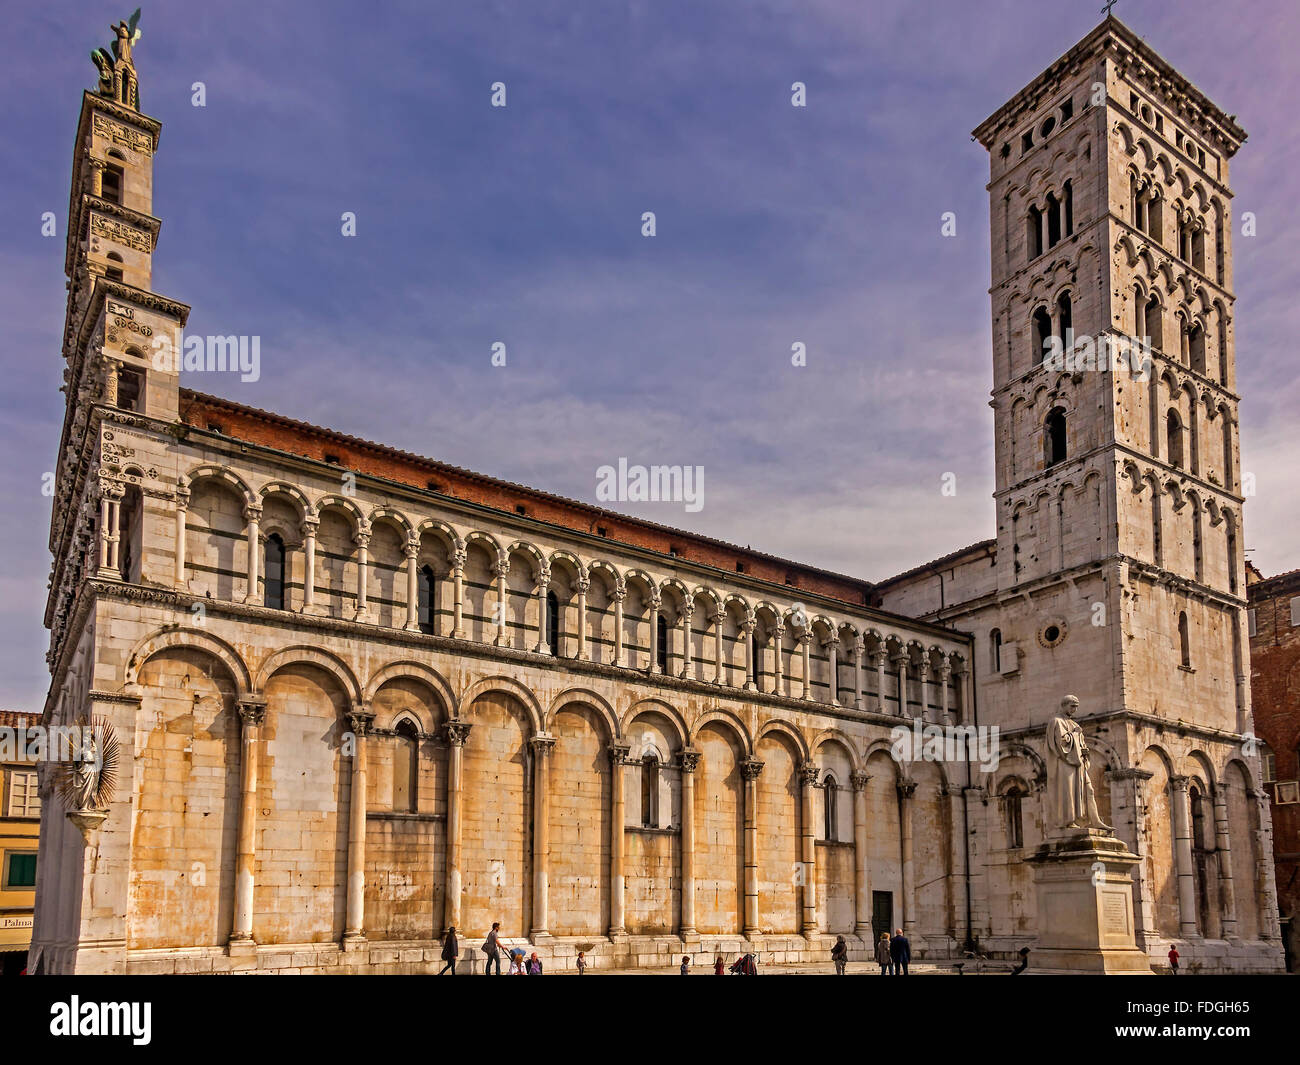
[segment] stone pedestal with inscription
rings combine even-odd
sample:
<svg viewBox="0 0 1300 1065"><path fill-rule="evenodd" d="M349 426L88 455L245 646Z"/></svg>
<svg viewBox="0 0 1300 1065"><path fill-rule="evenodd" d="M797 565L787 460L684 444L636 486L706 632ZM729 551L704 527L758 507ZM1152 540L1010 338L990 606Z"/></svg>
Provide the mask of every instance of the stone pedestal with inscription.
<svg viewBox="0 0 1300 1065"><path fill-rule="evenodd" d="M1038 942L1030 957L1030 972L1121 974L1151 974L1148 957L1135 943L1131 869L1141 860L1109 831L1084 828L1045 842L1028 860L1033 868L1037 902Z"/></svg>

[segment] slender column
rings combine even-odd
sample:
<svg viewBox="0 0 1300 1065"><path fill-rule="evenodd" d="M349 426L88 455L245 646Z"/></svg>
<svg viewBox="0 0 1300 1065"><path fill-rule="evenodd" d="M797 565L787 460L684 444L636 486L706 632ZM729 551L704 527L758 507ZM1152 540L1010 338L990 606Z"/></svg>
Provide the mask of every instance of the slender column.
<svg viewBox="0 0 1300 1065"><path fill-rule="evenodd" d="M801 686L800 699L811 699L812 694L811 677L811 659L810 655L811 631L805 627L800 633L797 640L800 649L801 665Z"/></svg>
<svg viewBox="0 0 1300 1065"><path fill-rule="evenodd" d="M851 778L854 795L854 839L855 907L855 934L863 938L867 943L871 943L872 926L867 874L867 827L868 811L866 789L870 777L865 771L854 771Z"/></svg>
<svg viewBox="0 0 1300 1065"><path fill-rule="evenodd" d="M931 697L930 696L931 670L928 655L922 657L918 665L918 683L920 703L920 710L918 716L922 721L929 721Z"/></svg>
<svg viewBox="0 0 1300 1065"><path fill-rule="evenodd" d="M463 750L472 725L467 721L456 719L446 721L443 727L448 747L448 771L446 789L446 838L444 926L461 928L462 875L461 866L461 805Z"/></svg>
<svg viewBox="0 0 1300 1065"><path fill-rule="evenodd" d="M802 898L802 934L806 937L813 937L817 932L816 854L814 826L813 797L819 774L818 767L812 763L803 763L799 770L801 789L801 854L803 885Z"/></svg>
<svg viewBox="0 0 1300 1065"><path fill-rule="evenodd" d="M721 685L723 681L723 623L726 611L719 609L710 616L714 624L714 633L715 667L713 683Z"/></svg>
<svg viewBox="0 0 1300 1065"><path fill-rule="evenodd" d="M177 589L186 589L186 529L187 509L190 496L190 489L179 485L176 491L175 529L175 558L174 581Z"/></svg>
<svg viewBox="0 0 1300 1065"><path fill-rule="evenodd" d="M405 629L409 631L419 631L419 608L418 575L417 565L419 548L418 542L408 542L404 548L407 576L407 613Z"/></svg>
<svg viewBox="0 0 1300 1065"><path fill-rule="evenodd" d="M240 792L234 907L230 945L232 951L252 948L255 848L260 730L265 718L266 702L263 698L245 697L238 701L238 711L241 723Z"/></svg>
<svg viewBox="0 0 1300 1065"><path fill-rule="evenodd" d="M623 605L626 595L626 586L620 581L615 586L613 593L615 612L614 629L615 627L614 659L613 664L617 666L623 665L623 646L624 642L623 629L624 612Z"/></svg>
<svg viewBox="0 0 1300 1065"><path fill-rule="evenodd" d="M590 581L588 577L580 577L576 584L578 598L577 617L578 634L577 651L577 659L583 661L588 659L587 644L587 593L589 589Z"/></svg>
<svg viewBox="0 0 1300 1065"><path fill-rule="evenodd" d="M1259 911L1259 938L1266 941L1280 937L1280 918L1272 856L1274 852L1272 834L1270 796L1262 788L1248 792L1247 797L1255 802L1258 827L1255 831L1255 873Z"/></svg>
<svg viewBox="0 0 1300 1065"><path fill-rule="evenodd" d="M697 750L685 748L678 754L681 773L681 922L680 934L684 939L698 937L695 925L695 897L694 848L695 828L694 805L694 775L698 767L701 755Z"/></svg>
<svg viewBox="0 0 1300 1065"><path fill-rule="evenodd" d="M839 666L838 655L838 634L834 634L825 644L828 653L829 671L829 704L835 706L840 705L838 698L839 687L838 682L838 670Z"/></svg>
<svg viewBox="0 0 1300 1065"><path fill-rule="evenodd" d="M682 662L680 675L681 679L688 679L692 666L692 620L694 603L694 599L686 599L683 604L681 621L682 627Z"/></svg>
<svg viewBox="0 0 1300 1065"><path fill-rule="evenodd" d="M885 665L887 658L887 653L882 642L872 656L877 679L877 689L876 710L883 715L887 712L885 690Z"/></svg>
<svg viewBox="0 0 1300 1065"><path fill-rule="evenodd" d="M661 600L656 594L649 603L650 641L650 664L648 672L652 674L658 674L662 672L659 663L659 614L661 607Z"/></svg>
<svg viewBox="0 0 1300 1065"><path fill-rule="evenodd" d="M894 657L894 661L898 677L899 707L899 717L906 717L908 713L909 681L908 673L909 655L905 650Z"/></svg>
<svg viewBox="0 0 1300 1065"><path fill-rule="evenodd" d="M1180 935L1185 938L1198 936L1195 888L1195 879L1190 828L1189 776L1173 776L1171 780L1172 816L1174 832L1174 851L1178 888L1180 919Z"/></svg>
<svg viewBox="0 0 1300 1065"><path fill-rule="evenodd" d="M952 724L952 709L950 703L950 695L949 684L952 674L952 669L950 661L947 656L944 656L941 663L939 680L940 688L942 721L946 724Z"/></svg>
<svg viewBox="0 0 1300 1065"><path fill-rule="evenodd" d="M531 739L534 755L534 842L533 851L534 873L533 921L532 938L548 937L549 891L549 779L550 757L556 742L555 736L537 734Z"/></svg>
<svg viewBox="0 0 1300 1065"><path fill-rule="evenodd" d="M353 746L349 812L346 910L344 950L364 944L364 902L367 792L366 781L366 738L375 716L360 703L347 716L353 735Z"/></svg>
<svg viewBox="0 0 1300 1065"><path fill-rule="evenodd" d="M742 626L746 655L744 689L748 691L754 691L758 689L754 678L756 673L755 666L755 651L754 634L756 626L756 618L751 614L747 614Z"/></svg>
<svg viewBox="0 0 1300 1065"><path fill-rule="evenodd" d="M103 362L105 376L104 383L104 395L105 403L110 406L117 406L119 401L120 363L115 359L104 357Z"/></svg>
<svg viewBox="0 0 1300 1065"><path fill-rule="evenodd" d="M906 936L910 939L915 934L916 920L913 847L912 798L917 788L917 782L903 779L898 785L902 868L902 891L903 927Z"/></svg>
<svg viewBox="0 0 1300 1065"><path fill-rule="evenodd" d="M743 933L749 940L759 935L757 828L756 820L757 806L757 780L764 764L761 760L750 759L740 763L740 767L744 783L744 855L743 859L744 889Z"/></svg>
<svg viewBox="0 0 1300 1065"><path fill-rule="evenodd" d="M118 539L117 526L118 502L125 492L120 485L109 482L101 483L100 518L99 523L100 542L98 576L105 579L121 579L116 560Z"/></svg>
<svg viewBox="0 0 1300 1065"><path fill-rule="evenodd" d="M246 506L245 515L247 526L247 585L245 603L254 603L258 602L259 564L261 550L260 539L260 524L261 506Z"/></svg>
<svg viewBox="0 0 1300 1065"><path fill-rule="evenodd" d="M1143 785L1152 778L1152 773L1136 768L1108 770L1105 777L1112 785L1114 823L1117 831L1132 852L1139 855L1145 855L1145 832L1146 804L1143 800ZM1154 915L1154 887L1145 872L1148 863L1142 862L1132 868L1135 889L1134 906L1134 922L1135 940L1138 947L1146 950L1148 937L1158 937ZM1036 789L1041 789L1046 781L1036 781Z"/></svg>
<svg viewBox="0 0 1300 1065"><path fill-rule="evenodd" d="M625 935L625 878L624 865L625 843L625 821L624 766L630 750L629 743L611 743L608 749L611 768L611 795L612 801L610 867L610 938Z"/></svg>
<svg viewBox="0 0 1300 1065"><path fill-rule="evenodd" d="M457 541L451 557L453 581L453 627L452 636L456 639L464 639L463 613L464 595L464 570L467 560L467 551L463 542Z"/></svg>
<svg viewBox="0 0 1300 1065"><path fill-rule="evenodd" d="M495 645L499 647L507 646L509 642L507 632L508 597L507 578L511 564L507 558L501 557L495 565L494 570L497 581L497 597L496 612L497 616Z"/></svg>
<svg viewBox="0 0 1300 1065"><path fill-rule="evenodd" d="M1232 870L1227 802L1222 784L1216 790L1213 801L1219 880L1219 893L1223 939L1237 939L1237 915Z"/></svg>
<svg viewBox="0 0 1300 1065"><path fill-rule="evenodd" d="M555 634L548 633L548 607L547 598L551 576L549 568L543 567L539 570L537 581L538 629L539 636L537 644L534 649L535 653L544 654L550 654L551 649L550 642Z"/></svg>
<svg viewBox="0 0 1300 1065"><path fill-rule="evenodd" d="M773 692L779 696L785 696L787 692L783 648L784 624L778 624L773 631L774 667Z"/></svg>
<svg viewBox="0 0 1300 1065"><path fill-rule="evenodd" d="M105 161L88 157L87 162L90 169L91 189L92 194L97 197L102 197L103 191L103 174L107 166Z"/></svg>
<svg viewBox="0 0 1300 1065"><path fill-rule="evenodd" d="M304 580L303 613L310 614L315 612L316 532L319 522L317 518L308 516L301 524L301 533L304 539Z"/></svg>
<svg viewBox="0 0 1300 1065"><path fill-rule="evenodd" d="M354 541L358 549L358 575L356 620L363 620L369 615L368 592L368 547L370 540L370 531L362 530L355 535Z"/></svg>
<svg viewBox="0 0 1300 1065"><path fill-rule="evenodd" d="M854 708L860 711L865 711L863 688L863 661L865 646L865 639L859 634L854 640L854 669L855 687Z"/></svg>

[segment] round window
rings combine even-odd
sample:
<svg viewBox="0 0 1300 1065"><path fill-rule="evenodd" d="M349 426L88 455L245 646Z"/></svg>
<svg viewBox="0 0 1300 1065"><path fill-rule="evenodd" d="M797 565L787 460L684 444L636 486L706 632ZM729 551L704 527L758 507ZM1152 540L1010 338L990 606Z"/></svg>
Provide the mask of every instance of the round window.
<svg viewBox="0 0 1300 1065"><path fill-rule="evenodd" d="M1038 642L1043 646L1049 648L1059 645L1064 639L1066 635L1066 624L1062 621L1058 620L1047 623L1037 634Z"/></svg>

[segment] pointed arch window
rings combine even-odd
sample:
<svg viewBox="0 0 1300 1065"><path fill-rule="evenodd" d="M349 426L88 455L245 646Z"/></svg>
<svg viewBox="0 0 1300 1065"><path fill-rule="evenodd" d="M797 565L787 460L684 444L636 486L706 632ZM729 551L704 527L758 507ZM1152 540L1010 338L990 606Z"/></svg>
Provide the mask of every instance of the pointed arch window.
<svg viewBox="0 0 1300 1065"><path fill-rule="evenodd" d="M436 590L435 575L432 567L426 564L419 569L417 576L418 616L418 625L421 632L427 634L435 634L436 601L435 594Z"/></svg>
<svg viewBox="0 0 1300 1065"><path fill-rule="evenodd" d="M408 718L404 718L396 725L392 780L392 810L397 813L413 813L418 812L419 734L413 722Z"/></svg>
<svg viewBox="0 0 1300 1065"><path fill-rule="evenodd" d="M828 841L834 841L838 838L837 834L838 820L838 785L836 779L832 774L828 773L825 777L823 786L824 796L824 839Z"/></svg>
<svg viewBox="0 0 1300 1065"><path fill-rule="evenodd" d="M1024 845L1023 820L1023 798L1025 793L1018 783L1012 783L1003 794L1007 841L1008 849L1021 849Z"/></svg>
<svg viewBox="0 0 1300 1065"><path fill-rule="evenodd" d="M643 757L641 771L641 820L644 827L658 828L660 769L660 763L657 753L652 752Z"/></svg>
<svg viewBox="0 0 1300 1065"><path fill-rule="evenodd" d="M1002 645L1002 636L1000 629L996 628L990 631L991 670L995 674L1001 674Z"/></svg>

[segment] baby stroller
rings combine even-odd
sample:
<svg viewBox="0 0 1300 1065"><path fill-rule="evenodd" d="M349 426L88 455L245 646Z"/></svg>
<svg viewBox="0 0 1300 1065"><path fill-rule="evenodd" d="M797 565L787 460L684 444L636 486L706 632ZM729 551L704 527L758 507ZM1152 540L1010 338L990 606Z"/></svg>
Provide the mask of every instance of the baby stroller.
<svg viewBox="0 0 1300 1065"><path fill-rule="evenodd" d="M741 956L730 968L731 974L744 975L758 975L757 962L755 955L748 953Z"/></svg>

